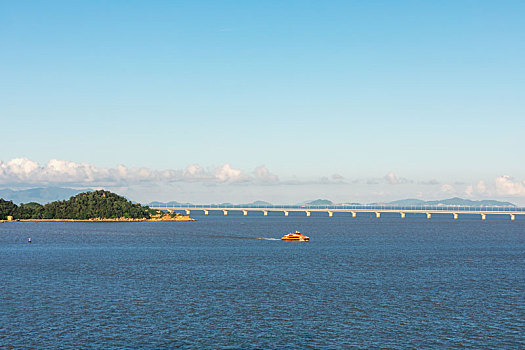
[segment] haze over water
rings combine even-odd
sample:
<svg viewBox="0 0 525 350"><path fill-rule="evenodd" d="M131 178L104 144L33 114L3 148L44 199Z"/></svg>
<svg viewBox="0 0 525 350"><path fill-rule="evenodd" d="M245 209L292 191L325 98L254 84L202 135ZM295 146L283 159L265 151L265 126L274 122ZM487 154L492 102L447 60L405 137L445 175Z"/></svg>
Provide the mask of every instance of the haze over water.
<svg viewBox="0 0 525 350"><path fill-rule="evenodd" d="M134 223L0 223L0 347L73 348L99 347L184 348L408 348L525 348L525 308L525 228L524 221L464 219L424 219L324 217L196 216L198 222L176 223L148 222ZM310 243L263 240L253 238L277 238L296 229L310 236ZM34 243L26 244L29 236Z"/></svg>

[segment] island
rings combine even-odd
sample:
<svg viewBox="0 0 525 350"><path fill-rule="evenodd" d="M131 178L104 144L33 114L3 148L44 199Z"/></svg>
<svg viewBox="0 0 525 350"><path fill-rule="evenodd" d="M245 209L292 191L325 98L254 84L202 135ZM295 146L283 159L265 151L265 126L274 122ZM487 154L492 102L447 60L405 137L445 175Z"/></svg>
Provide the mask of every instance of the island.
<svg viewBox="0 0 525 350"><path fill-rule="evenodd" d="M109 191L101 190L81 193L72 197L68 200L56 201L43 205L34 202L17 205L11 201L0 199L0 221L80 221L99 222L104 221L119 222L142 221L196 221L194 219L179 213L171 212L166 212L148 207L137 203L133 203L125 198Z"/></svg>

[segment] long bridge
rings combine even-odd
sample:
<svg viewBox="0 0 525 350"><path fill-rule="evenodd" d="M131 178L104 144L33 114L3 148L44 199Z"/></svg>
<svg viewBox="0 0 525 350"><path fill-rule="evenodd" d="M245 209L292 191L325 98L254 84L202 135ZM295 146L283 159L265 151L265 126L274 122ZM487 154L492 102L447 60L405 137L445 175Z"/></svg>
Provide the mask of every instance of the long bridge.
<svg viewBox="0 0 525 350"><path fill-rule="evenodd" d="M213 211L222 211L225 216L233 212L241 214L245 216L250 212L261 212L265 217L271 212L279 212L287 216L292 212L302 212L308 217L314 212L318 212L327 213L328 217L333 217L334 213L346 213L355 218L358 213L369 213L379 219L383 213L395 213L399 214L401 218L405 218L407 214L425 214L427 219L431 219L433 214L448 214L454 219L458 219L460 214L475 214L480 216L482 220L486 219L487 215L504 215L514 221L518 215L525 215L525 207L520 207L484 206L480 207L436 205L436 206L419 205L409 206L385 205L347 205L325 206L315 206L311 205L303 206L281 205L253 206L239 205L180 205L176 206L156 206L151 208L173 212L185 212L188 216L193 211L199 211L207 215Z"/></svg>

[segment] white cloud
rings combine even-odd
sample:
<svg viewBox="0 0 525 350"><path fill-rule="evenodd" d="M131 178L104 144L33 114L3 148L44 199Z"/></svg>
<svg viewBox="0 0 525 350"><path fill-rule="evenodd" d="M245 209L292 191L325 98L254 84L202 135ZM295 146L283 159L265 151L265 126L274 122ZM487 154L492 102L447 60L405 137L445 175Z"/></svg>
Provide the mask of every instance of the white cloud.
<svg viewBox="0 0 525 350"><path fill-rule="evenodd" d="M385 178L389 184L399 184L399 181L395 174L392 171L385 176Z"/></svg>
<svg viewBox="0 0 525 350"><path fill-rule="evenodd" d="M447 184L441 186L441 192L448 194L457 194L462 193L468 197L487 198L493 198L509 196L525 196L525 182L515 181L511 176L506 175L495 178L494 180L487 183L483 180L480 180L474 184L465 185L464 183L460 183L459 186L463 187L463 190L459 190L454 186Z"/></svg>
<svg viewBox="0 0 525 350"><path fill-rule="evenodd" d="M449 184L442 185L440 189L442 193L451 194L463 194L468 197L487 198L492 198L514 196L525 196L525 181L523 182L515 181L512 177L505 175L496 178L488 183L483 180L480 180L476 183L467 185L464 183L456 183L457 186L453 186ZM464 189L457 189L458 186Z"/></svg>
<svg viewBox="0 0 525 350"><path fill-rule="evenodd" d="M205 168L197 164L190 164L186 168L158 170L146 168L129 168L121 164L111 168L96 167L92 164L53 159L43 165L27 158L17 158L6 161L0 161L0 186L11 187L52 186L68 186L80 188L140 188L144 191L155 187L164 189L187 188L198 188L205 193L212 191L222 191L219 187L228 188L230 192L235 187L227 187L234 184L236 188L251 185L250 194L258 186L275 186L280 197L284 191L305 191L299 187L308 188L308 191L327 191L327 185L335 186L333 192L342 197L359 195L361 190L364 202L371 195L386 196L398 198L412 197L417 194L417 198L431 198L444 196L463 195L474 198L497 198L513 196L525 198L525 181L516 180L507 175L498 177L491 181L480 181L469 183L450 182L439 185L439 181L435 180L424 182L407 180L391 172L383 177L364 178L351 181L338 174L315 179L303 179L296 177L282 180L262 164L250 172L235 168L230 163L213 168ZM404 186L391 186L389 185L408 184ZM377 197L371 200L378 201Z"/></svg>
<svg viewBox="0 0 525 350"><path fill-rule="evenodd" d="M232 168L228 163L213 170L207 170L195 164L189 166L182 170L175 170L171 169L158 171L145 168L128 168L123 165L119 165L115 168L100 168L88 163L78 163L69 161L53 159L43 166L26 158L16 158L6 162L0 161L0 185L65 185L88 186L117 186L156 181L173 182L197 182L220 183L238 183L256 181L256 179L240 170ZM259 168L258 175L270 178L275 175L266 170L266 174Z"/></svg>
<svg viewBox="0 0 525 350"><path fill-rule="evenodd" d="M279 183L279 179L278 176L272 173L263 165L261 165L254 170L254 175L256 180L261 183L266 184L274 184Z"/></svg>
<svg viewBox="0 0 525 350"><path fill-rule="evenodd" d="M206 172L200 165L196 164L192 164L192 165L187 166L182 173L182 176L187 179L206 179L210 177ZM168 176L175 178L176 177L176 173L170 173Z"/></svg>
<svg viewBox="0 0 525 350"><path fill-rule="evenodd" d="M403 184L412 182L405 178L400 178L396 176L393 172L391 172L386 175L385 175L384 179L388 182L387 183L392 185Z"/></svg>
<svg viewBox="0 0 525 350"><path fill-rule="evenodd" d="M496 190L499 195L508 196L525 196L525 181L522 182L516 181L511 177L507 175L499 177L495 179Z"/></svg>
<svg viewBox="0 0 525 350"><path fill-rule="evenodd" d="M97 167L92 164L84 162L80 163L64 160L53 159L43 165L26 158L16 158L6 162L0 161L0 185L21 187L28 186L36 186L63 185L94 188L101 187L114 187L158 183L201 183L208 186L220 184L282 185L337 185L344 184L344 177L338 174L327 177L322 177L317 179L301 180L294 178L284 181L280 180L279 176L271 172L266 166L262 165L249 172L234 168L229 163L213 168L204 168L197 164L192 164L183 169L176 169L154 170L145 167L137 168L129 168L124 165L120 164L113 168L107 168Z"/></svg>
<svg viewBox="0 0 525 350"><path fill-rule="evenodd" d="M217 182L226 183L247 182L251 180L250 176L237 169L234 169L228 164L223 165L223 166L216 168L214 175Z"/></svg>
<svg viewBox="0 0 525 350"><path fill-rule="evenodd" d="M0 161L0 179L6 177L12 178L16 181L26 181L34 177L39 168L39 164L26 158L16 158L11 160L6 163Z"/></svg>
<svg viewBox="0 0 525 350"><path fill-rule="evenodd" d="M448 184L444 184L440 187L440 191L443 193L448 194L455 194L456 192L456 190L452 185Z"/></svg>
<svg viewBox="0 0 525 350"><path fill-rule="evenodd" d="M476 188L478 193L483 194L487 193L488 191L488 189L484 181L482 180L480 180L477 185Z"/></svg>

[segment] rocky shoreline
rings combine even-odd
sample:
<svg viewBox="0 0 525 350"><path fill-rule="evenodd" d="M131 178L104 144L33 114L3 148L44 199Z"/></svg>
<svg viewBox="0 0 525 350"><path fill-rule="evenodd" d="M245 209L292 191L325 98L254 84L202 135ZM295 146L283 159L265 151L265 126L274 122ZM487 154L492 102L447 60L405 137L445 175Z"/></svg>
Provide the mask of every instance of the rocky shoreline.
<svg viewBox="0 0 525 350"><path fill-rule="evenodd" d="M171 222L175 221L179 222L196 221L196 220L188 216L180 215L172 217L165 215L167 216L158 217L134 219L130 218L119 218L105 219L101 218L85 219L26 219L4 220L0 220L0 223L7 222L142 222L146 221L155 222Z"/></svg>

